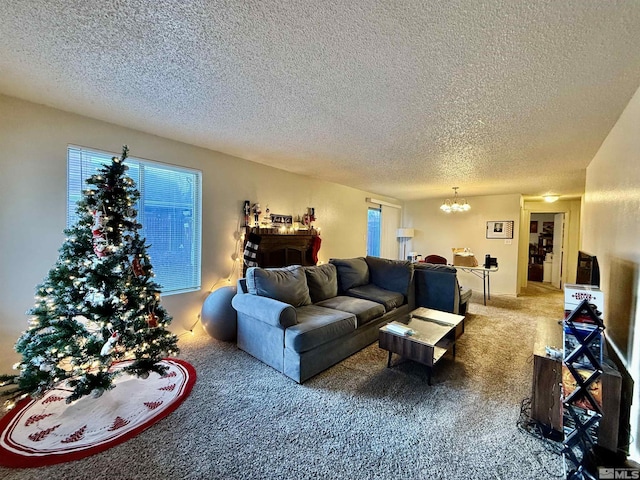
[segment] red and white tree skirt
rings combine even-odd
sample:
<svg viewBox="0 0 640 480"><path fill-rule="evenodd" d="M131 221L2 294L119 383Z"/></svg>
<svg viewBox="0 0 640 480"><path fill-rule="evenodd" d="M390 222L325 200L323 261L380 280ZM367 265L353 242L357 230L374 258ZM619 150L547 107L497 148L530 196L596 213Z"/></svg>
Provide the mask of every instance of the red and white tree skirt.
<svg viewBox="0 0 640 480"><path fill-rule="evenodd" d="M175 359L165 359L160 362L169 368L163 376L152 372L146 380L125 374L114 380L115 388L105 392L97 399L87 395L68 405L64 400L69 393L62 384L59 389L53 389L39 400L25 399L0 420L0 464L9 467L36 467L75 460L100 452L131 438L174 411L189 394L196 378L195 370L189 363ZM111 367L116 369L125 367L129 362L122 362Z"/></svg>

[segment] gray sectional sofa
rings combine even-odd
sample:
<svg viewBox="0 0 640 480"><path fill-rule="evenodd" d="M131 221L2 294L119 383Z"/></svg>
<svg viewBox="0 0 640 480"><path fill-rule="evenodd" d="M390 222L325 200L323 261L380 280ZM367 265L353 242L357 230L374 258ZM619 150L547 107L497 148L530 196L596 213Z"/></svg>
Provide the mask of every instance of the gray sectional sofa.
<svg viewBox="0 0 640 480"><path fill-rule="evenodd" d="M415 307L412 263L371 257L350 259L331 259L328 264L308 267L294 266L273 269L249 268L244 279L239 279L238 292L231 302L237 313L237 337L238 347L300 383L353 354L376 340L381 326L410 312Z"/></svg>
<svg viewBox="0 0 640 480"><path fill-rule="evenodd" d="M264 269L257 267L248 268L245 278L238 281L238 292L231 302L237 313L237 339L238 347L291 378L301 383L353 354L377 340L379 328L389 322L399 319L417 307L426 307L463 315L472 291L459 288L455 268L443 265L420 264L374 257L360 257L351 259L331 259L328 264L307 267L297 266Z"/></svg>

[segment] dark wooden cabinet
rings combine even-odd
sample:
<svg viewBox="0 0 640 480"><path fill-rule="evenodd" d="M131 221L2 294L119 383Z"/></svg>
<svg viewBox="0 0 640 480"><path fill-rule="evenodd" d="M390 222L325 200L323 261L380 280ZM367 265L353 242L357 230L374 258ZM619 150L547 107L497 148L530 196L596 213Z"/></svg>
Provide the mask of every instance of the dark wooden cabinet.
<svg viewBox="0 0 640 480"><path fill-rule="evenodd" d="M543 282L543 275L544 271L543 264L531 263L528 267L528 281L534 281Z"/></svg>

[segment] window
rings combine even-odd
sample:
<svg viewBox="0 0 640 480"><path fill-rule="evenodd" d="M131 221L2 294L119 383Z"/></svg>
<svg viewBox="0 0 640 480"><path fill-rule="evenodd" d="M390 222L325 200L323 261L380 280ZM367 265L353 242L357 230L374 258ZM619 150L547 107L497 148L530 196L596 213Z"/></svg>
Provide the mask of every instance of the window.
<svg viewBox="0 0 640 480"><path fill-rule="evenodd" d="M138 205L138 222L143 225L140 234L150 246L148 250L155 274L155 279L162 287L162 294L167 294L198 290L201 285L201 171L127 157L126 164L129 168L127 174L135 181L140 194ZM119 155L72 146L68 148L68 176L67 225L72 226L77 220L75 213L77 201L81 199L83 190L87 188L85 180L95 173L101 165L109 164L113 156Z"/></svg>
<svg viewBox="0 0 640 480"><path fill-rule="evenodd" d="M393 259L399 258L399 246L397 236L397 230L400 226L401 210L402 206L397 204L372 198L367 198L368 214L367 241L367 254L373 256L378 256L382 258Z"/></svg>
<svg viewBox="0 0 640 480"><path fill-rule="evenodd" d="M380 255L381 227L381 210L374 208L368 208L367 249L367 255L379 257Z"/></svg>

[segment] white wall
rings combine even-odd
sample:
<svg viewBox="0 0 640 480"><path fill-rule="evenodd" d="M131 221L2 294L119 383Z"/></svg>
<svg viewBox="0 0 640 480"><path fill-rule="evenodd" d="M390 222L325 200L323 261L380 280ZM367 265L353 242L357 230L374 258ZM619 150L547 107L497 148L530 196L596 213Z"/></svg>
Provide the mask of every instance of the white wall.
<svg viewBox="0 0 640 480"><path fill-rule="evenodd" d="M640 90L638 90L611 131L587 169L583 214L582 249L598 256L601 273L601 288L605 292L606 332L609 339L615 344L635 383L631 422L632 456L637 462L640 458L640 418L638 405L640 401L640 314L638 308L638 299L640 295L640 134Z"/></svg>
<svg viewBox="0 0 640 480"><path fill-rule="evenodd" d="M203 200L202 291L163 297L163 304L174 318L171 330L177 333L185 332L196 320L209 287L220 279L228 276L233 264L231 259L235 246L234 233L238 226L244 200L258 201L277 213L303 214L308 206L314 207L323 234L319 259L326 262L331 257L352 257L366 254L367 208L365 198L372 196L389 201L395 201L378 195L289 173L230 156L4 96L0 96L0 266L0 373L12 373L11 365L19 359L13 348L16 339L27 326L25 311L31 307L36 285L44 279L58 256L57 250L63 243L66 218L66 153L68 143L119 153L123 144L128 144L131 156L200 169L203 173Z"/></svg>
<svg viewBox="0 0 640 480"><path fill-rule="evenodd" d="M520 221L520 195L497 195L488 196L471 197L466 198L472 209L466 212L446 214L439 209L443 199L422 200L406 202L402 222L403 227L415 228L415 237L407 243L407 251L415 251L424 257L430 254L438 254L452 262L452 247L469 247L476 257L481 266L487 253L498 259L499 271L491 275L491 293L515 295L517 286L517 272L519 225ZM508 245L504 239L486 239L486 221L514 220L514 237ZM469 273L459 272L459 281L477 292L482 292L482 280Z"/></svg>

